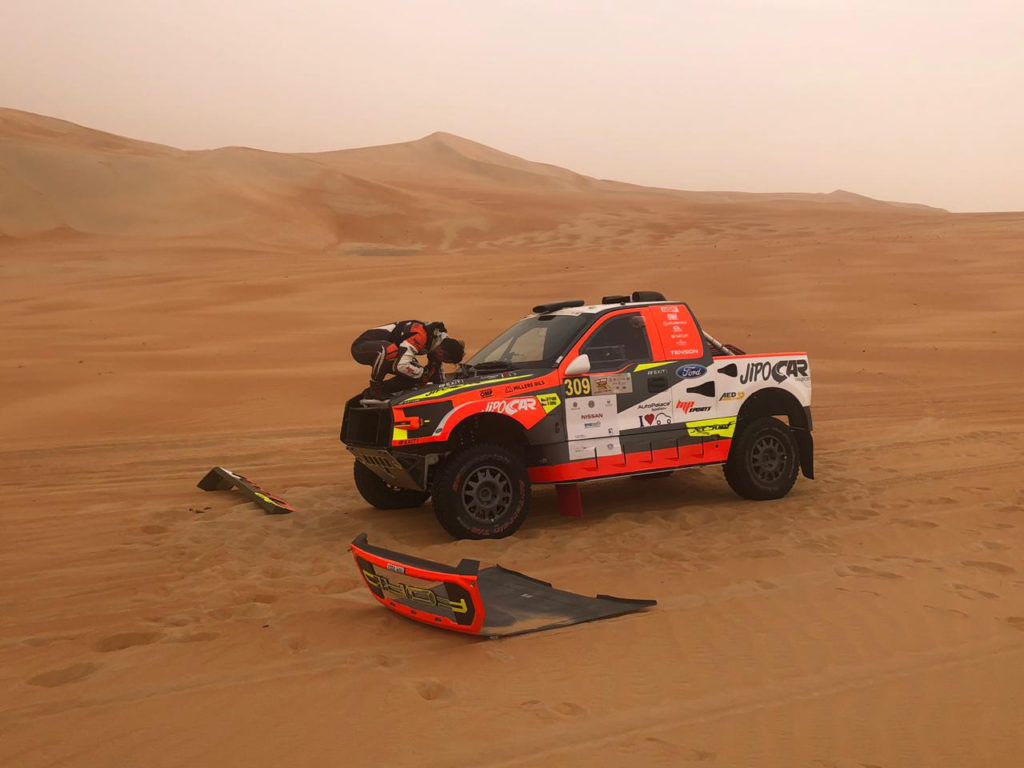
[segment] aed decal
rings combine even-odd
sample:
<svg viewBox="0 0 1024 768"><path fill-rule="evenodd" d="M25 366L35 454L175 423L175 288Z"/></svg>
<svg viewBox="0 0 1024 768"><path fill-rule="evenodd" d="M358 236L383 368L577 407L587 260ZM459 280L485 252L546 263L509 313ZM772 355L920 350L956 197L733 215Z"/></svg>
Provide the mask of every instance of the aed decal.
<svg viewBox="0 0 1024 768"><path fill-rule="evenodd" d="M567 397L589 396L592 392L591 383L589 377L570 377L565 379L565 392Z"/></svg>
<svg viewBox="0 0 1024 768"><path fill-rule="evenodd" d="M443 608L459 614L468 613L468 607L465 599L451 600L439 596L430 589L411 586L400 582L391 583L386 577L383 577L363 568L362 573L370 586L379 589L385 597L392 597L426 605Z"/></svg>
<svg viewBox="0 0 1024 768"><path fill-rule="evenodd" d="M703 421L691 422L686 425L688 434L692 437L720 437L729 438L733 437L736 423L736 417L728 417L730 418L712 419Z"/></svg>
<svg viewBox="0 0 1024 768"><path fill-rule="evenodd" d="M740 384L746 384L750 382L773 380L779 383L791 377L805 380L808 376L808 360L791 359L776 362L762 361L748 363L745 371L740 378Z"/></svg>
<svg viewBox="0 0 1024 768"><path fill-rule="evenodd" d="M742 400L745 396L745 392L725 392L719 399L720 401L737 400Z"/></svg>

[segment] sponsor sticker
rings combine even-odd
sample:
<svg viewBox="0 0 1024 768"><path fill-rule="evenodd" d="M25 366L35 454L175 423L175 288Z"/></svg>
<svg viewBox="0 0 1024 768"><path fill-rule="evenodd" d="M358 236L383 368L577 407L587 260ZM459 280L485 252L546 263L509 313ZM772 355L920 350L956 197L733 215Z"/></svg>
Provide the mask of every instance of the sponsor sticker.
<svg viewBox="0 0 1024 768"><path fill-rule="evenodd" d="M558 394L554 393L546 393L544 394L537 395L537 400L546 413L549 413L561 404L561 400Z"/></svg>
<svg viewBox="0 0 1024 768"><path fill-rule="evenodd" d="M546 384L542 379L534 379L506 386L504 390L506 394L510 394L543 386Z"/></svg>
<svg viewBox="0 0 1024 768"><path fill-rule="evenodd" d="M693 437L715 437L732 438L734 433L736 422L736 417L728 417L730 418L712 419L703 421L691 422L686 425L688 434Z"/></svg>
<svg viewBox="0 0 1024 768"><path fill-rule="evenodd" d="M569 443L569 455L570 461L589 459L621 454L621 445L618 437L596 437L590 439L574 440Z"/></svg>
<svg viewBox="0 0 1024 768"><path fill-rule="evenodd" d="M649 427L665 426L673 423L671 415L668 411L652 411L639 416L640 427L644 428Z"/></svg>
<svg viewBox="0 0 1024 768"><path fill-rule="evenodd" d="M594 394L628 394L633 392L632 377L629 373L591 377L591 386Z"/></svg>
<svg viewBox="0 0 1024 768"><path fill-rule="evenodd" d="M707 367L697 364L687 364L676 369L676 375L682 379L689 379L703 377L707 372Z"/></svg>
<svg viewBox="0 0 1024 768"><path fill-rule="evenodd" d="M613 436L618 434L616 398L613 394L589 397L573 398L566 400L566 424L567 438L572 441L603 435Z"/></svg>
<svg viewBox="0 0 1024 768"><path fill-rule="evenodd" d="M676 409L681 411L685 414L706 412L711 410L711 406L696 406L695 401L680 401L682 400L676 402Z"/></svg>
<svg viewBox="0 0 1024 768"><path fill-rule="evenodd" d="M777 361L760 361L748 362L745 370L740 377L740 384L772 381L780 383L788 378L792 378L803 381L809 379L809 368L807 359L786 359Z"/></svg>
<svg viewBox="0 0 1024 768"><path fill-rule="evenodd" d="M524 411L535 411L538 407L538 399L535 397L530 397L504 401L493 401L486 404L485 412L493 412L513 416Z"/></svg>

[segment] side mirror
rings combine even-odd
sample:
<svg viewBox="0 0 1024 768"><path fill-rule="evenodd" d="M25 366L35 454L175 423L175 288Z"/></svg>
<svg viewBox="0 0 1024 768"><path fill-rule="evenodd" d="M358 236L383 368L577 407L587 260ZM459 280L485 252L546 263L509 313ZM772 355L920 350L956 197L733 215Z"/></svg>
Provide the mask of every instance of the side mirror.
<svg viewBox="0 0 1024 768"><path fill-rule="evenodd" d="M581 354L568 365L565 371L566 376L578 375L588 373L591 369L591 365L589 355L585 354Z"/></svg>

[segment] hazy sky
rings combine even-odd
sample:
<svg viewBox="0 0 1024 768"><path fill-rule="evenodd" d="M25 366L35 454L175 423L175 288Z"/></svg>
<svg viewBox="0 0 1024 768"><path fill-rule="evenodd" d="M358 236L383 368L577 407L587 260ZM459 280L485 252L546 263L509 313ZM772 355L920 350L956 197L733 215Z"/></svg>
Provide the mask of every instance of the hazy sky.
<svg viewBox="0 0 1024 768"><path fill-rule="evenodd" d="M280 151L314 151L405 141L443 129L533 160L555 163L589 175L681 189L763 191L827 191L842 188L885 199L916 201L962 211L1024 209L1024 0L517 0L433 1L361 0L0 0L0 105L56 116L110 132L191 149L244 145Z"/></svg>

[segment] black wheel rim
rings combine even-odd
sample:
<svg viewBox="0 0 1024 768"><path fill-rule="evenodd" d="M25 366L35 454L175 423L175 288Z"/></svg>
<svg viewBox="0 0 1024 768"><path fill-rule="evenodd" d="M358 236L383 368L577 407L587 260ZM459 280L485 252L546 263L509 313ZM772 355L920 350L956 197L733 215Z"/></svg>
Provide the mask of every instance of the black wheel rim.
<svg viewBox="0 0 1024 768"><path fill-rule="evenodd" d="M493 523L509 511L513 503L512 481L502 469L492 465L475 468L467 477L462 488L462 505L468 515L478 522Z"/></svg>
<svg viewBox="0 0 1024 768"><path fill-rule="evenodd" d="M773 435L764 435L757 439L752 446L751 455L751 468L754 475L760 482L771 483L779 479L784 474L788 460L788 452L783 442L777 437Z"/></svg>

